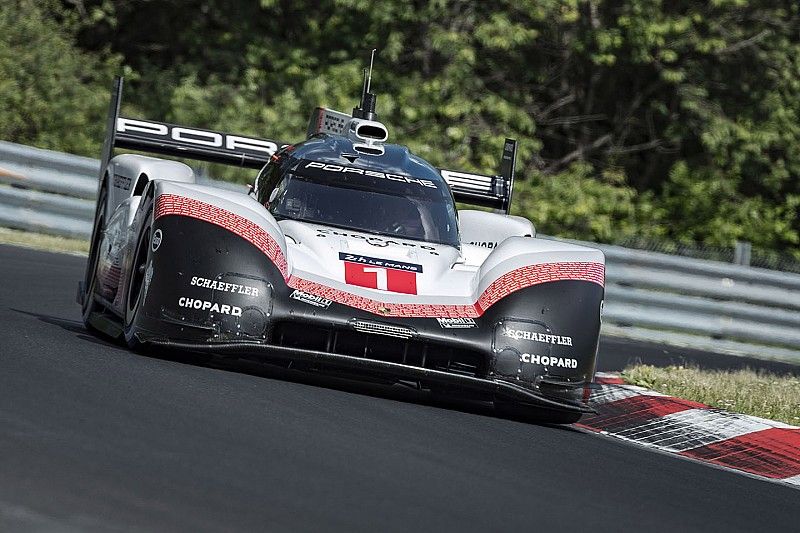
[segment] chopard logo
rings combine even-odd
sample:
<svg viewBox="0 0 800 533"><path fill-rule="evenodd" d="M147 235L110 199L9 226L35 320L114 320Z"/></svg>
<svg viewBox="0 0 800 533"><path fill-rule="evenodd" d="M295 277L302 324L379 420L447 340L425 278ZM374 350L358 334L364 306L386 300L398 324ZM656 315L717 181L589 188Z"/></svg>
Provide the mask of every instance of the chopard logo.
<svg viewBox="0 0 800 533"><path fill-rule="evenodd" d="M523 353L520 356L520 361L524 363L528 363L546 366L555 366L565 368L577 368L578 361L573 358L566 358L550 356L543 356L535 354Z"/></svg>
<svg viewBox="0 0 800 533"><path fill-rule="evenodd" d="M208 311L214 313L219 313L234 316L242 316L242 310L240 307L224 304L220 304L213 302L185 297L180 297L178 303L179 307Z"/></svg>

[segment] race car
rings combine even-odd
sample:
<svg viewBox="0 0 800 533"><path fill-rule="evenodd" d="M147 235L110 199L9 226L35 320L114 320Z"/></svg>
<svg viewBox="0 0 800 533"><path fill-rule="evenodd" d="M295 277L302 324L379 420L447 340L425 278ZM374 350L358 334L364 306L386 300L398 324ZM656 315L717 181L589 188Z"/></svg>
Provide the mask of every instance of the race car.
<svg viewBox="0 0 800 533"><path fill-rule="evenodd" d="M140 349L169 349L248 358L305 370L410 386L494 403L501 410L523 410L548 423L572 423L591 410L584 401L595 370L604 293L604 255L598 250L555 240L537 238L531 221L509 214L515 169L516 141L505 140L498 176L438 169L400 145L389 143L387 126L377 120L375 95L365 85L359 105L349 114L322 108L313 110L305 141L291 143L119 116L123 80L115 79L100 174L89 261L77 294L87 328ZM258 170L248 193L199 184L193 169L181 162L135 154L113 155L115 147L239 166ZM456 202L481 206L487 210L457 210Z"/></svg>

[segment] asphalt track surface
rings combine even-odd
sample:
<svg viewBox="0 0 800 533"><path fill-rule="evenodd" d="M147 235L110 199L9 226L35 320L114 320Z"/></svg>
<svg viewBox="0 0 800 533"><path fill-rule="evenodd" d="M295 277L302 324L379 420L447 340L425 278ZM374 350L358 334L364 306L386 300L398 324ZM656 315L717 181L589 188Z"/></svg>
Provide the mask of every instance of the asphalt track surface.
<svg viewBox="0 0 800 533"><path fill-rule="evenodd" d="M251 364L202 364L193 358L141 356L87 334L80 323L74 292L85 259L0 245L0 531L393 531L623 530L670 531L791 531L800 523L800 491L577 430L496 418L486 408L437 404L416 393L291 374ZM624 349L617 342L602 349Z"/></svg>

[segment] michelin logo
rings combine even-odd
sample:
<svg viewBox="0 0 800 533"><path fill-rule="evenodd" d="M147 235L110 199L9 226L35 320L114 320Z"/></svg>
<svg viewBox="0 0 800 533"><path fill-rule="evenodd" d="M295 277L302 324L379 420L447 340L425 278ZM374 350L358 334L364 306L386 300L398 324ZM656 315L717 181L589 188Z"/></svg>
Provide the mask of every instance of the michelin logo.
<svg viewBox="0 0 800 533"><path fill-rule="evenodd" d="M551 356L541 356L536 354L522 353L520 356L520 362L541 365L546 367L553 366L564 368L577 368L578 361L573 358L566 358Z"/></svg>
<svg viewBox="0 0 800 533"><path fill-rule="evenodd" d="M151 244L151 248L153 252L156 252L159 248L162 242L163 234L161 229L158 229L154 232Z"/></svg>
<svg viewBox="0 0 800 533"><path fill-rule="evenodd" d="M572 346L572 338L567 336L562 336L535 332L524 330L520 330L509 328L503 328L502 335L516 340L529 340L549 344L565 346Z"/></svg>

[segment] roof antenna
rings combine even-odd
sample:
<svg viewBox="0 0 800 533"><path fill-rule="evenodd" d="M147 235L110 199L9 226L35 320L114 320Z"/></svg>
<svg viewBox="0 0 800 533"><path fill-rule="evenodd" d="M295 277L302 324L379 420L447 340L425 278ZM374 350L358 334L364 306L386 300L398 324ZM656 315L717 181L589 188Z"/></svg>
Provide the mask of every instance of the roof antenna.
<svg viewBox="0 0 800 533"><path fill-rule="evenodd" d="M352 117L367 120L377 120L377 115L375 111L376 105L376 95L370 92L371 84L371 78L375 53L377 49L372 49L369 69L363 69L364 76L361 99L359 106L353 109Z"/></svg>
<svg viewBox="0 0 800 533"><path fill-rule="evenodd" d="M375 53L377 49L372 49L371 54L370 64L369 68L369 72L367 81L366 92L370 92L371 78Z"/></svg>

